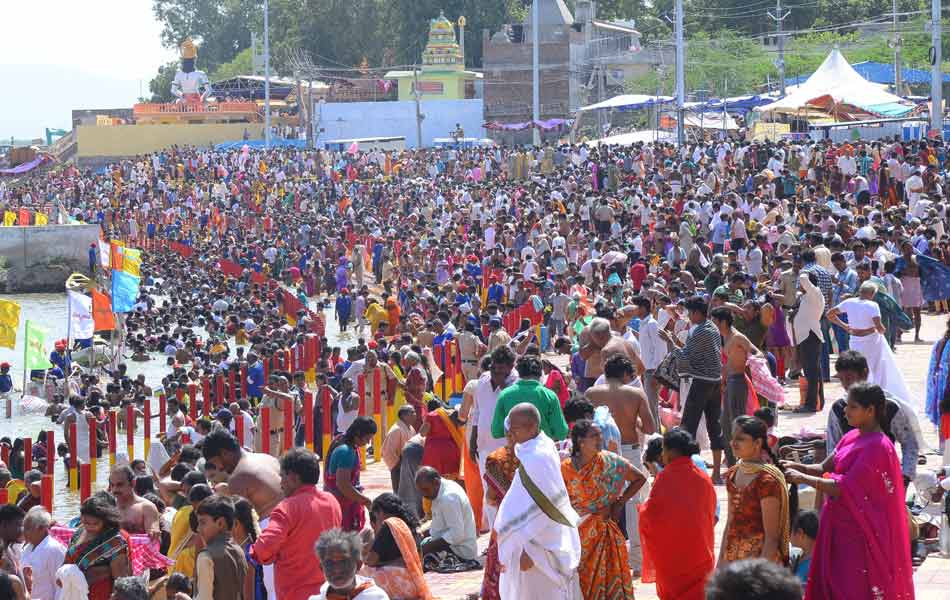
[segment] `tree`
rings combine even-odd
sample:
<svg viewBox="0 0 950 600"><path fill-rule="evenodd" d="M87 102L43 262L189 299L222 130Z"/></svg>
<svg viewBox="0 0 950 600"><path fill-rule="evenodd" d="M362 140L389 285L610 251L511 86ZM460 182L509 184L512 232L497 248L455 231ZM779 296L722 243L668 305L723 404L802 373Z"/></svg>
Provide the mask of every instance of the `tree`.
<svg viewBox="0 0 950 600"><path fill-rule="evenodd" d="M158 73L149 83L149 89L152 94L151 102L161 103L162 102L170 102L175 99L171 92L171 85L179 66L179 61L173 61L159 67Z"/></svg>
<svg viewBox="0 0 950 600"><path fill-rule="evenodd" d="M209 78L213 82L231 78L236 76L253 75L253 61L251 48L246 48L240 52L230 61L219 66Z"/></svg>

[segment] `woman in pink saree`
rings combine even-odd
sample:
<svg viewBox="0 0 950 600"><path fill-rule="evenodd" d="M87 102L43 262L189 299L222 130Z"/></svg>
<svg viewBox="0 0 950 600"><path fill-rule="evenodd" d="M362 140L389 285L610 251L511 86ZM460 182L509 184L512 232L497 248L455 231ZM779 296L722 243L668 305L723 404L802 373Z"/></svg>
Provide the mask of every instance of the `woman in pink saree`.
<svg viewBox="0 0 950 600"><path fill-rule="evenodd" d="M787 482L806 484L821 490L826 497L806 588L805 600L832 600L850 598L912 600L914 595L905 494L899 458L891 441L883 432L880 423L885 411L885 395L879 386L865 382L851 386L845 410L847 421L855 428L843 437L832 454L820 465L785 464Z"/></svg>

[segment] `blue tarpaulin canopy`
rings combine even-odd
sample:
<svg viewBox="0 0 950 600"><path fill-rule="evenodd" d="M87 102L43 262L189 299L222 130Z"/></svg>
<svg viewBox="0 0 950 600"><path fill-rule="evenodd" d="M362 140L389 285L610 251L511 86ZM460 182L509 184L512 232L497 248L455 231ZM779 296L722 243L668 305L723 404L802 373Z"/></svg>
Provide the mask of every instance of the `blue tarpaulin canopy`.
<svg viewBox="0 0 950 600"><path fill-rule="evenodd" d="M237 141L231 141L220 143L215 146L215 150L226 150L241 149L245 144L251 149L263 149L265 146L265 140L241 140ZM273 138L271 141L271 147L307 149L307 140L293 139Z"/></svg>
<svg viewBox="0 0 950 600"><path fill-rule="evenodd" d="M874 83L891 85L895 84L894 65L890 64L871 61L864 61L850 65L864 78ZM902 82L908 85L929 85L931 81L931 74L929 70L921 69L901 68ZM810 76L801 76L786 79L786 85L796 85L805 81ZM950 83L950 75L943 74L943 83Z"/></svg>

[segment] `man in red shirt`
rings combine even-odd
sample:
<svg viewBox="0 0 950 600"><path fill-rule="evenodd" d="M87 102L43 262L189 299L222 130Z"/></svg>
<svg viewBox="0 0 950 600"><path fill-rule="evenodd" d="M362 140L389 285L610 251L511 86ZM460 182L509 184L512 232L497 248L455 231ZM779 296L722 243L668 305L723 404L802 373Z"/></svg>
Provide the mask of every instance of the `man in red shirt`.
<svg viewBox="0 0 950 600"><path fill-rule="evenodd" d="M341 526L342 520L341 510L337 501L332 495L317 489L316 485L319 480L319 461L315 454L305 449L297 448L286 453L280 460L281 488L285 496L271 512L269 523L251 549L251 557L262 564L274 564L276 597L282 600L307 600L312 596L318 595L325 578L320 566L313 559L314 544L323 532Z"/></svg>

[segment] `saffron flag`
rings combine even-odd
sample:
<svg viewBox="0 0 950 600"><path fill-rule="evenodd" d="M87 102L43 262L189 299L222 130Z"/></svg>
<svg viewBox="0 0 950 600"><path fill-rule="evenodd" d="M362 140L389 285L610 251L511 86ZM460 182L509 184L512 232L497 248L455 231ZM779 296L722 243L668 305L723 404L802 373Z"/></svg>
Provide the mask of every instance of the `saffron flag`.
<svg viewBox="0 0 950 600"><path fill-rule="evenodd" d="M127 313L132 311L138 297L139 291L140 278L131 275L123 271L117 270L112 270L112 294L113 312L118 313Z"/></svg>
<svg viewBox="0 0 950 600"><path fill-rule="evenodd" d="M17 214L12 211L4 211L3 226L15 226L17 218Z"/></svg>
<svg viewBox="0 0 950 600"><path fill-rule="evenodd" d="M11 348L15 348L16 334L19 325L20 307L18 303L6 300L0 300L0 346Z"/></svg>
<svg viewBox="0 0 950 600"><path fill-rule="evenodd" d="M67 292L68 296L68 303L70 319L70 334L75 339L88 339L93 337L94 329L94 322L92 314L92 299L84 294L70 290Z"/></svg>
<svg viewBox="0 0 950 600"><path fill-rule="evenodd" d="M35 215L35 225L39 226L44 225L48 225L48 216L44 213L38 211Z"/></svg>
<svg viewBox="0 0 950 600"><path fill-rule="evenodd" d="M141 250L130 248L121 248L122 260L122 271L136 277L141 277Z"/></svg>
<svg viewBox="0 0 950 600"><path fill-rule="evenodd" d="M112 269L117 270L122 270L123 266L122 257L123 259L124 242L115 240L111 240L110 243L110 260Z"/></svg>
<svg viewBox="0 0 950 600"><path fill-rule="evenodd" d="M25 361L24 368L27 370L42 370L50 368L52 366L48 358L45 346L46 330L29 320L25 322Z"/></svg>
<svg viewBox="0 0 950 600"><path fill-rule="evenodd" d="M112 310L110 297L106 294L97 290L92 290L92 310L95 331L111 330L115 330L115 320Z"/></svg>

